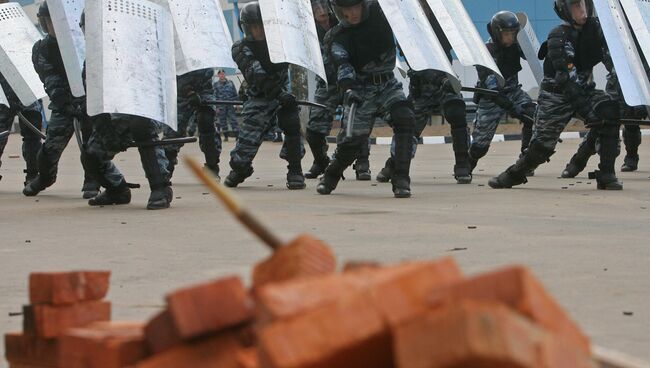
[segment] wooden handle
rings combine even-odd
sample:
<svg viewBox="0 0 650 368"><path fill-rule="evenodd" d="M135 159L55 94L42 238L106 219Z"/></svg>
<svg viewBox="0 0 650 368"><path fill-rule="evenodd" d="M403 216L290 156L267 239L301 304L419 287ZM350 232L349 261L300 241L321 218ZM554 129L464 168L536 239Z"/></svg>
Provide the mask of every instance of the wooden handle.
<svg viewBox="0 0 650 368"><path fill-rule="evenodd" d="M184 156L185 161L190 167L195 174L208 188L215 196L223 202L228 210L246 227L259 238L268 246L275 251L282 246L282 241L256 218L244 208L236 198L232 192L219 183L209 174L205 172L200 164L194 159L188 156Z"/></svg>

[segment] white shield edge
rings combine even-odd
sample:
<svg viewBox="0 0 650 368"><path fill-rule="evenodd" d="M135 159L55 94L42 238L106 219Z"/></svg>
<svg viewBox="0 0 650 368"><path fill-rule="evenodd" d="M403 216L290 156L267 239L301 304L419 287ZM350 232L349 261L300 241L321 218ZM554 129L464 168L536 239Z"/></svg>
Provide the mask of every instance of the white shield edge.
<svg viewBox="0 0 650 368"><path fill-rule="evenodd" d="M452 67L431 25L417 0L379 0L380 5L387 19L411 69L416 71L429 70L437 70L447 74L457 92L461 89L461 84L459 79L453 71ZM397 63L398 68L401 63Z"/></svg>
<svg viewBox="0 0 650 368"><path fill-rule="evenodd" d="M28 106L40 99L47 96L41 81L33 66L32 59L32 51L34 43L42 38L41 34L29 19L21 6L16 3L0 4L0 9L13 18L0 20L0 31L2 35L0 39L0 71L3 75L23 105Z"/></svg>
<svg viewBox="0 0 650 368"><path fill-rule="evenodd" d="M496 74L499 84L503 85L505 81L499 69L487 48L479 33L461 1L462 0L426 0L432 10L445 33L460 63L466 66L482 66L492 71Z"/></svg>
<svg viewBox="0 0 650 368"><path fill-rule="evenodd" d="M641 50L647 61L650 62L650 3L645 1L631 0L621 0L621 3L629 21L630 27L636 37Z"/></svg>
<svg viewBox="0 0 650 368"><path fill-rule="evenodd" d="M650 105L650 84L645 71L622 8L618 0L595 0L594 4L599 17L600 21L614 65L625 101L629 106Z"/></svg>
<svg viewBox="0 0 650 368"><path fill-rule="evenodd" d="M176 75L182 75L193 71L211 68L238 68L232 58L231 51L233 41L220 4L219 0L156 0L160 5L168 8L174 23L174 36L176 63Z"/></svg>
<svg viewBox="0 0 650 368"><path fill-rule="evenodd" d="M517 36L517 40L526 58L526 61L530 67L536 81L540 86L544 76L543 63L539 60L538 55L541 45L532 26L526 13L520 12L516 13L521 25L521 29Z"/></svg>
<svg viewBox="0 0 650 368"><path fill-rule="evenodd" d="M8 100L4 91L0 85L0 105L4 105L8 107L10 107Z"/></svg>
<svg viewBox="0 0 650 368"><path fill-rule="evenodd" d="M88 114L92 116L104 113L140 116L154 120L177 130L177 105L175 64L173 34L173 24L168 10L147 0L124 0L124 3L139 5L147 12L155 15L154 19L141 18L134 22L130 19L117 16L106 9L111 0L103 1L90 1L86 8L86 23L99 25L95 27L88 27L86 31L87 47L87 104ZM116 28L117 20L129 22L128 34L113 33L111 29ZM155 38L150 40L145 36L155 34ZM113 40L117 40L111 47L107 47ZM118 47L121 42L124 46Z"/></svg>
<svg viewBox="0 0 650 368"><path fill-rule="evenodd" d="M68 80L73 96L77 97L81 97L85 95L85 89L83 84L82 73L83 64L85 59L85 42L84 35L79 25L79 23L85 4L85 0L48 0L48 6L56 34L59 47Z"/></svg>
<svg viewBox="0 0 650 368"><path fill-rule="evenodd" d="M396 61L396 69L403 78L406 78L408 73L408 66L398 57Z"/></svg>
<svg viewBox="0 0 650 368"><path fill-rule="evenodd" d="M268 47L271 63L290 63L304 68L313 72L326 82L327 79L322 54L310 3L305 0L265 0L259 2L266 36L266 42Z"/></svg>

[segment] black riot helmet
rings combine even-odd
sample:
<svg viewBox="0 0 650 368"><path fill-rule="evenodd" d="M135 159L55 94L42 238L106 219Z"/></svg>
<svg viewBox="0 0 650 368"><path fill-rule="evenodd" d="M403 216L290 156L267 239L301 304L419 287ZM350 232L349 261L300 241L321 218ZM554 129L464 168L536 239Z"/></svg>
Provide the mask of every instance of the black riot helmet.
<svg viewBox="0 0 650 368"><path fill-rule="evenodd" d="M338 20L340 24L347 27L349 26L353 26L362 22L368 17L369 0L330 0L331 7ZM344 13L346 13L346 8L351 8L360 6L361 4L360 11L362 12L353 25Z"/></svg>
<svg viewBox="0 0 650 368"><path fill-rule="evenodd" d="M554 0L554 9L557 15L563 20L571 24L577 24L576 20L574 20L571 11L571 6L574 4L582 3L585 8L586 13L588 17L593 17L595 12L593 2L592 0Z"/></svg>
<svg viewBox="0 0 650 368"><path fill-rule="evenodd" d="M263 22L260 8L259 3L257 1L248 3L241 9L240 14L239 26L241 30L244 34L246 39L253 40L253 36L251 30L252 26L258 26L263 27Z"/></svg>
<svg viewBox="0 0 650 368"><path fill-rule="evenodd" d="M501 44L503 43L502 34L505 32L513 32L516 39L516 36L521 29L521 25L517 16L513 12L507 11L500 11L493 16L488 26L488 31L491 36L493 40Z"/></svg>
<svg viewBox="0 0 650 368"><path fill-rule="evenodd" d="M42 31L46 33L50 33L50 31L48 25L49 21L51 25L51 18L47 1L44 1L40 6L37 15L40 27Z"/></svg>

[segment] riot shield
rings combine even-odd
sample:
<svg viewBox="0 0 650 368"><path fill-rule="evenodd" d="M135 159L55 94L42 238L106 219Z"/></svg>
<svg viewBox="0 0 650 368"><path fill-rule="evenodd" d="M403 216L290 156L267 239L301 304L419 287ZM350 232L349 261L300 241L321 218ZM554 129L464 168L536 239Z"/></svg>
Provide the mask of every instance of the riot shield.
<svg viewBox="0 0 650 368"><path fill-rule="evenodd" d="M645 57L646 61L650 61L650 4L648 1L640 0L621 0L621 2L633 33L636 37L642 53Z"/></svg>
<svg viewBox="0 0 650 368"><path fill-rule="evenodd" d="M167 125L173 129L177 128L175 59L174 55L173 24L168 10L147 0L106 0L102 1L89 1L86 8L86 23L94 26L86 28L87 86L87 104L88 112L91 116L103 113L114 113L134 115L149 118Z"/></svg>
<svg viewBox="0 0 650 368"><path fill-rule="evenodd" d="M623 10L618 0L595 0L594 3L607 43L614 65L625 101L629 106L650 105L650 82L649 82Z"/></svg>
<svg viewBox="0 0 650 368"><path fill-rule="evenodd" d="M479 65L489 69L494 72L498 79L499 84L503 85L505 81L500 72L490 53L487 49L474 24L460 0L426 0L452 46L455 53L461 63L466 66Z"/></svg>
<svg viewBox="0 0 650 368"><path fill-rule="evenodd" d="M517 16L521 25L521 29L517 36L517 40L533 73L536 82L540 85L543 78L544 78L543 63L538 59L538 54L540 47L540 43L526 14L520 11Z"/></svg>
<svg viewBox="0 0 650 368"><path fill-rule="evenodd" d="M28 106L46 96L43 85L33 66L32 59L32 47L43 36L29 19L20 5L16 3L0 4L0 41L0 71L16 94L23 105Z"/></svg>
<svg viewBox="0 0 650 368"><path fill-rule="evenodd" d="M326 81L327 79L311 6L309 1L301 0L265 0L259 2L271 61L275 63L291 63L302 67L313 72Z"/></svg>
<svg viewBox="0 0 650 368"><path fill-rule="evenodd" d="M210 68L237 68L231 56L232 39L220 4L218 0L157 0L164 2L170 11L173 20L175 32L174 39L175 43L176 75L182 75L192 71Z"/></svg>
<svg viewBox="0 0 650 368"><path fill-rule="evenodd" d="M420 5L418 0L403 0L399 1L389 0L379 0L380 5L407 60L410 67L415 71L434 70L445 72L458 92L460 90L461 83L453 71L448 59L430 23Z"/></svg>
<svg viewBox="0 0 650 368"><path fill-rule="evenodd" d="M0 105L4 105L8 107L10 107L8 100L1 86L0 87Z"/></svg>
<svg viewBox="0 0 650 368"><path fill-rule="evenodd" d="M60 51L68 80L72 93L76 97L80 97L85 95L85 91L82 78L82 70L85 57L85 44L84 35L80 27L80 18L85 6L85 0L48 0L48 4Z"/></svg>

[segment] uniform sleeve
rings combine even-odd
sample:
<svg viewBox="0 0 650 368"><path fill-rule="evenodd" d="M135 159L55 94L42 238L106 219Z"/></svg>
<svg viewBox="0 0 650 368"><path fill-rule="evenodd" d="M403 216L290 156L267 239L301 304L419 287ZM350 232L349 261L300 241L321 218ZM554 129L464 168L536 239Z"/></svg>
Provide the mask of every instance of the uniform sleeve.
<svg viewBox="0 0 650 368"><path fill-rule="evenodd" d="M567 48L568 37L567 30L562 26L555 28L550 32L547 43L548 51L547 56L551 61L553 67L556 72L565 73L569 73L569 62L573 59L572 55L568 55Z"/></svg>
<svg viewBox="0 0 650 368"><path fill-rule="evenodd" d="M249 85L258 83L263 79L269 75L263 68L261 63L256 58L251 48L241 41L233 43L232 54L233 59L242 73Z"/></svg>
<svg viewBox="0 0 650 368"><path fill-rule="evenodd" d="M68 85L67 77L58 73L54 65L48 60L44 51L45 46L43 40L39 40L34 44L32 52L32 59L34 67L40 79L44 85L45 90L53 104L61 106L71 102L72 98Z"/></svg>

